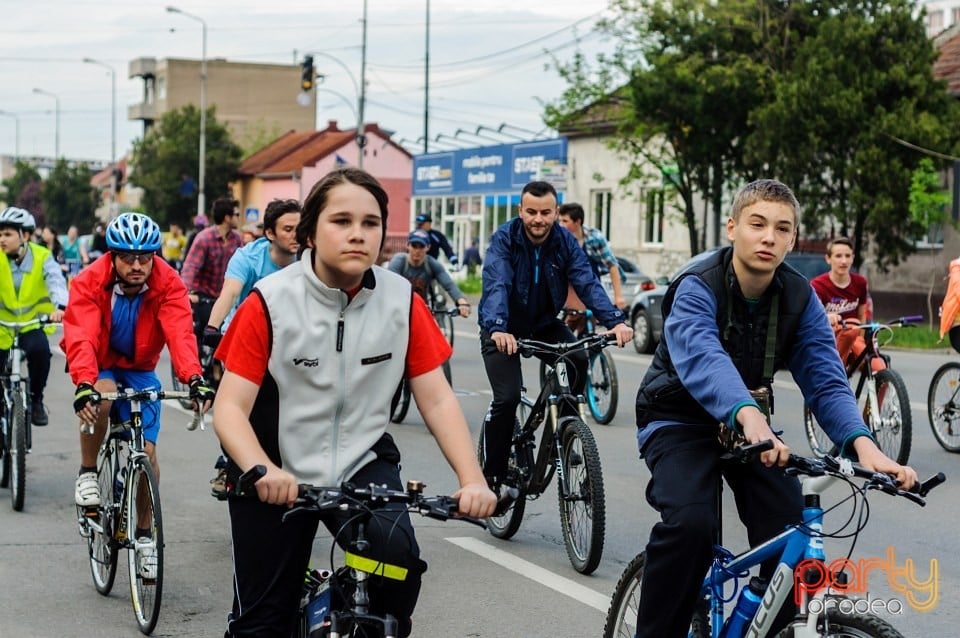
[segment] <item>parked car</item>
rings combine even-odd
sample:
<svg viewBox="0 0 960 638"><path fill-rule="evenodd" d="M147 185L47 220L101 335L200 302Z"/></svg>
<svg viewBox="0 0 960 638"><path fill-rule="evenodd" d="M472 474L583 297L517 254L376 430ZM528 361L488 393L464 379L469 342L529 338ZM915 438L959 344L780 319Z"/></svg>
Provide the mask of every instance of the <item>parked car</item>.
<svg viewBox="0 0 960 638"><path fill-rule="evenodd" d="M617 256L616 258L620 265L623 275L621 284L623 297L626 300L631 300L638 294L643 291L652 290L656 287L654 280L639 269L636 264L625 258ZM612 284L609 274L601 276L601 282L612 302L614 299Z"/></svg>
<svg viewBox="0 0 960 638"><path fill-rule="evenodd" d="M654 289L643 291L636 295L631 305L630 314L631 324L634 330L633 343L637 353L652 353L662 335L663 323L661 304L670 282L675 278L676 274L669 279L658 280L658 284ZM830 269L822 253L796 253L792 252L787 254L785 261L799 271L809 280Z"/></svg>

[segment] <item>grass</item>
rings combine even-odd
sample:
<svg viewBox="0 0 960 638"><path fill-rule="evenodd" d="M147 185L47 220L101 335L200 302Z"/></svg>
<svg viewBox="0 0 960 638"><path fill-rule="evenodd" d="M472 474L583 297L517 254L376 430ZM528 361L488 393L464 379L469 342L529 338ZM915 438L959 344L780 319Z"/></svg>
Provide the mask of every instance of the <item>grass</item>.
<svg viewBox="0 0 960 638"><path fill-rule="evenodd" d="M475 275L473 276L469 276L465 279L459 282L458 281L458 286L464 294L480 294L482 287L482 279Z"/></svg>
<svg viewBox="0 0 960 638"><path fill-rule="evenodd" d="M918 349L922 350L927 349L934 350L951 348L949 341L945 336L944 341L938 343L939 337L939 327L931 329L926 324L920 324L907 327L893 327L893 338L887 343L889 336L881 334L877 335L881 345L888 345L895 348Z"/></svg>

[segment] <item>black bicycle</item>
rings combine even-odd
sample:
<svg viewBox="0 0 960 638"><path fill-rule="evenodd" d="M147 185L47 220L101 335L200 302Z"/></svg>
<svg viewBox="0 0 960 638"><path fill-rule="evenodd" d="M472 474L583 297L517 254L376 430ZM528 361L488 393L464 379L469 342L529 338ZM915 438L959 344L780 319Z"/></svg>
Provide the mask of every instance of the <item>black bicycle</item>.
<svg viewBox="0 0 960 638"><path fill-rule="evenodd" d="M391 423L401 423L408 413L411 402L411 393L408 381L405 377L399 385L392 402L391 417ZM452 348L453 338L452 318L460 315L459 306L454 306L450 308L436 308L431 311ZM452 373L449 360L443 362L441 366L448 383L452 384Z"/></svg>
<svg viewBox="0 0 960 638"><path fill-rule="evenodd" d="M543 356L555 361L548 369L546 381L535 401L530 400L522 387L519 419L515 419L507 472L504 483L517 488L519 496L502 515L486 519L488 529L496 538L509 539L519 530L527 500L534 500L544 493L556 472L561 526L567 553L574 569L583 574L592 573L599 564L603 549L605 529L605 499L600 456L592 433L584 421L586 400L582 395L573 395L570 374L575 374L569 355L581 351L596 352L617 341L615 336L593 334L574 342L553 344L525 339L516 341L521 356ZM485 460L485 420L481 428L478 456L482 467ZM540 446L536 446L536 432L542 427ZM572 408L576 409L577 415L561 415Z"/></svg>
<svg viewBox="0 0 960 638"><path fill-rule="evenodd" d="M144 446L141 402L189 398L189 392L154 390L137 391L121 388L116 392L101 394L101 401L128 401L131 409L130 421L120 422L111 413L110 426L98 452L97 463L97 476L101 504L89 507L77 506L79 533L87 542L91 574L97 591L105 596L110 593L115 579L119 550L127 549L131 600L140 632L150 635L158 620L162 596L164 540L158 481ZM187 429L193 430L202 423L202 416L197 411ZM149 537L135 538L135 528L150 530Z"/></svg>
<svg viewBox="0 0 960 638"><path fill-rule="evenodd" d="M398 634L398 620L390 614L379 615L371 612L368 585L371 576L405 581L407 569L361 556L360 551L369 551L370 543L366 536L367 524L377 516L377 510L389 504L403 504L409 512L442 521L453 519L484 526L483 522L473 518L458 515L458 500L448 496L423 496L423 482L412 480L407 482L405 492L375 485L359 486L347 482L337 487L299 486L299 496L294 507L283 515L284 522L292 516L333 511L353 513L352 526L342 526L340 533L351 527L357 533L344 552L344 564L336 568L335 553L338 537L334 537L330 550L330 570L307 570L294 638L322 636L326 638L369 637L395 638ZM264 466L259 465L240 476L235 489L238 496L254 497L253 484L267 472Z"/></svg>
<svg viewBox="0 0 960 638"><path fill-rule="evenodd" d="M20 335L24 329L36 326L60 325L50 321L48 316L44 315L25 322L0 321L0 326L7 328L13 333L13 341L7 356L5 368L0 373L0 444L0 488L10 487L12 507L15 511L23 511L25 496L26 456L32 445L32 419L29 392L30 382L24 354L19 345Z"/></svg>

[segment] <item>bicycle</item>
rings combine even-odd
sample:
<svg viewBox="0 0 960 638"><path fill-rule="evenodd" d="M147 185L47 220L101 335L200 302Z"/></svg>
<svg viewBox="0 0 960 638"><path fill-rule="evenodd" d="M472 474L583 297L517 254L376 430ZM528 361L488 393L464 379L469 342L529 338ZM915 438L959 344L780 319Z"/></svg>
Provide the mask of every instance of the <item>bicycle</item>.
<svg viewBox="0 0 960 638"><path fill-rule="evenodd" d="M77 506L79 533L87 542L92 579L98 592L105 596L110 593L115 579L119 550L127 549L131 601L140 631L149 636L158 620L162 597L164 540L158 481L144 447L141 402L189 398L189 392L156 390L150 389L138 391L121 387L117 392L100 393L103 401L128 401L131 408L130 420L122 423L111 414L110 425L98 452L97 463L97 478L100 491L100 505L89 507ZM151 539L134 538L131 528L150 529ZM201 413L196 412L193 420L187 427L191 430L203 425ZM147 525L140 524L144 519L149 521ZM149 574L151 565L155 571Z"/></svg>
<svg viewBox="0 0 960 638"><path fill-rule="evenodd" d="M929 421L935 438L944 450L954 453L960 453L960 396L960 363L951 361L939 367L933 375L928 391L927 405ZM949 330L950 342L955 351L960 352L960 326L955 326Z"/></svg>
<svg viewBox="0 0 960 638"><path fill-rule="evenodd" d="M22 511L25 499L26 454L32 447L32 427L31 402L29 398L30 376L24 363L24 354L19 345L20 335L24 329L35 326L61 325L50 321L48 316L44 315L25 322L10 322L0 320L0 325L12 331L13 341L7 356L5 367L0 375L0 390L2 394L0 401L0 481L0 488L10 488L13 511Z"/></svg>
<svg viewBox="0 0 960 638"><path fill-rule="evenodd" d="M390 420L394 423L401 423L408 413L411 401L411 393L408 381L405 377L399 385L393 400ZM460 315L459 305L448 308L443 307L431 309L433 314L446 338L452 347L453 343L453 327L452 318ZM442 369L448 383L452 384L452 372L450 363L448 359L441 364Z"/></svg>
<svg viewBox="0 0 960 638"><path fill-rule="evenodd" d="M202 339L198 341L198 348L199 360L201 365L203 378L209 381L214 391L216 391L223 374L222 364L214 358L215 347L204 343L203 344ZM189 385L179 381L172 359L171 358L170 371L173 391L186 393L187 398L179 400L180 405L185 409L192 409L193 405L191 400L189 400Z"/></svg>
<svg viewBox="0 0 960 638"><path fill-rule="evenodd" d="M423 496L423 482L409 480L405 492L371 484L362 488L347 482L337 487L318 487L300 484L296 505L282 516L285 522L289 517L334 511L351 513L356 535L344 552L344 565L336 568L334 554L339 534L349 526L343 526L330 544L330 570L307 569L303 592L298 612L294 637L324 636L329 638L378 636L396 638L398 631L398 620L390 614L378 615L370 612L368 582L372 576L401 580L406 578L406 568L377 561L354 553L368 550L370 544L366 537L366 525L377 515L376 510L390 504L403 504L407 510L435 520L445 521L451 518L485 527L482 521L457 514L458 500L448 496ZM266 468L259 464L239 477L234 492L241 497L254 497L253 484L266 473Z"/></svg>
<svg viewBox="0 0 960 638"><path fill-rule="evenodd" d="M588 367L588 381L585 387L587 403L591 416L599 425L608 425L615 418L618 402L618 378L614 359L608 351L603 350L590 353ZM594 313L589 309L563 308L560 314L561 319L568 317L583 317L583 331L576 334L577 337L595 334ZM546 383L546 370L549 364L541 360L540 369L541 387Z"/></svg>
<svg viewBox="0 0 960 638"><path fill-rule="evenodd" d="M906 464L910 453L912 441L912 417L906 385L901 375L890 367L890 357L880 351L881 345L886 345L890 339L881 344L877 336L883 332L889 333L892 340L894 326L909 326L923 318L918 316L903 317L888 323L871 322L860 325L843 325L844 329L863 329L866 348L846 368L848 379L852 380L854 373L860 373L855 389L855 396L864 416L865 421L881 450L900 464ZM836 453L834 445L817 423L811 409L805 405L804 412L804 422L807 439L814 454L818 456L832 455ZM879 357L886 363L886 369L875 372L871 363Z"/></svg>
<svg viewBox="0 0 960 638"><path fill-rule="evenodd" d="M823 538L852 538L853 545L868 521L867 491L876 489L891 495L901 496L923 506L925 496L945 479L942 472L919 485L916 492L900 490L891 476L873 472L845 460L833 457L807 458L791 454L785 471L806 478L802 481L805 506L802 521L773 538L739 555L735 555L718 543L714 548L714 559L701 587L701 598L691 623L689 635L696 638L740 638L744 636L766 636L776 615L796 582L799 613L792 623L778 634L778 638L833 637L896 638L902 635L879 616L840 613L837 601L847 597L844 572L830 573L823 550ZM636 637L641 584L644 571L645 553L641 552L627 566L617 583L605 621L603 638ZM853 500L855 513L843 527L833 532L822 532L824 515L849 500ZM821 507L820 495L837 480L850 484L851 494L826 510ZM769 584L756 577L749 579L750 570L765 560L780 555L779 564ZM733 457L745 462L772 445L770 440L733 451ZM854 519L858 508L860 512L855 529L848 533L844 529ZM727 615L723 605L736 599L736 608ZM734 587L728 596L723 589L732 580ZM837 586L825 587L828 578ZM864 480L859 485L852 477ZM740 579L750 580L745 586Z"/></svg>
<svg viewBox="0 0 960 638"><path fill-rule="evenodd" d="M518 352L523 356L545 356L555 358L555 363L547 369L547 379L536 400L530 400L521 386L520 418L515 419L505 484L517 489L518 496L502 515L487 518L487 526L492 535L501 539L509 539L517 532L522 521L527 500L535 500L545 492L556 471L561 527L568 557L576 571L590 575L599 565L603 549L605 528L605 498L600 457L592 432L585 423L584 396L572 394L570 354L580 351L596 352L616 341L615 336L592 334L573 342L552 344L526 339L517 340ZM481 429L477 456L482 467L485 460L485 419ZM577 406L578 416L560 415L563 406ZM536 431L542 427L540 446L536 445Z"/></svg>

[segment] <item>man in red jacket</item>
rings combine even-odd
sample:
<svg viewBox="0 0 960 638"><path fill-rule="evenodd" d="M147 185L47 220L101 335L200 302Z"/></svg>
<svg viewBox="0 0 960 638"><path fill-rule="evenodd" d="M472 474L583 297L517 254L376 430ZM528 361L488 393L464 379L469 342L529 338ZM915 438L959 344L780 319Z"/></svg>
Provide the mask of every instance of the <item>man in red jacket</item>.
<svg viewBox="0 0 960 638"><path fill-rule="evenodd" d="M77 387L73 407L83 423L93 425L93 433L81 433L81 466L74 497L78 506L91 507L101 503L96 474L96 455L106 430L111 405L100 401L100 392L114 392L118 385L135 389L162 388L155 371L164 344L168 347L177 377L189 386L196 405L207 409L214 393L202 377L187 291L177 272L155 253L161 246L160 228L144 214L128 213L115 218L109 225L106 235L109 251L81 272L72 282L68 310L63 318L64 335L61 345L66 354L70 376ZM143 403L145 449L158 476L159 472L155 448L159 429L159 402ZM118 405L123 419L129 411L129 405Z"/></svg>

